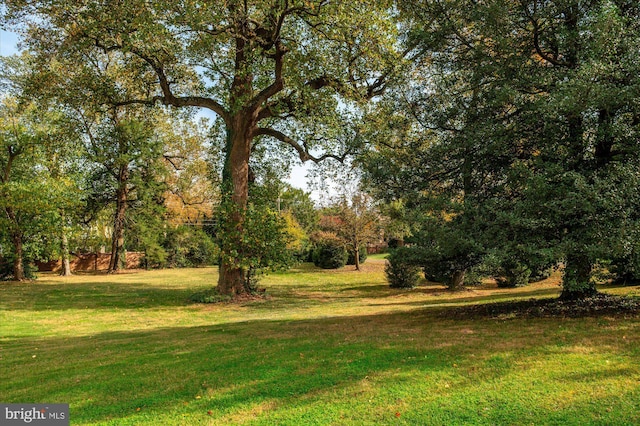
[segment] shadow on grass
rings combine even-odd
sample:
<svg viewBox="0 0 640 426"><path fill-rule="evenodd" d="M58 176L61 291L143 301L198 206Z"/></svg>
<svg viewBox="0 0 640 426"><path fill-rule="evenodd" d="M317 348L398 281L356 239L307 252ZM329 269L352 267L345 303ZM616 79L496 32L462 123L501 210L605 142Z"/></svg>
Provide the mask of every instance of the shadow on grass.
<svg viewBox="0 0 640 426"><path fill-rule="evenodd" d="M428 289L424 291L417 290L415 293L423 294L433 296L434 298L416 301L381 303L370 303L369 306L395 305L412 306L423 306L427 305L432 306L440 305L444 306L465 304L472 303L495 303L503 301L520 300L525 300L531 298L547 297L551 298L559 296L559 290L546 288L541 289L532 289L528 291L522 291L522 288L516 292L498 292L490 294L475 293L471 296L465 297L460 297L460 293L456 293L450 292L445 289ZM458 295L458 297L450 297L453 295Z"/></svg>
<svg viewBox="0 0 640 426"><path fill-rule="evenodd" d="M129 309L133 308L146 309L151 308L187 305L189 296L199 289L190 288L186 289L161 286L155 286L145 283L133 283L111 282L105 280L99 282L77 283L42 283L38 282L16 283L6 283L0 284L0 292L2 296L0 300L0 310L32 310L36 311L49 310L88 309L109 309L116 308Z"/></svg>
<svg viewBox="0 0 640 426"><path fill-rule="evenodd" d="M208 412L217 419L272 401L281 413L292 407L313 408L320 398L330 405L340 394L348 400L335 403L345 411L349 409L351 393L368 392L371 381L386 380L381 387L422 385L426 377L446 377L457 382L457 392L463 392L480 382L495 383L521 367L508 359L536 358L548 355L546 347L555 343L556 336L540 336L540 329L545 323L448 322L434 319L431 310L420 310L411 315L392 314L295 321L260 321L212 326L166 328L142 332L106 332L89 337L41 339L28 338L4 341L2 362L6 369L0 389L4 402L46 401L70 403L73 424L107 421L135 424L135 419L169 412L176 416L199 417L206 422ZM594 379L609 379L630 374L626 369L592 373ZM590 380L589 372L567 375L567 380ZM581 340L582 334L563 336L564 344ZM497 363L495 353L514 354ZM506 333L513 337L507 343L502 336Z"/></svg>
<svg viewBox="0 0 640 426"><path fill-rule="evenodd" d="M549 288L532 288L526 291L521 288L512 290L485 292L480 289L474 289L467 292L451 292L442 286L424 286L406 290L391 289L386 285L368 285L354 286L327 292L310 292L306 291L292 292L290 288L278 288L278 292L272 295L271 299L252 305L252 309L258 310L308 308L328 303L336 304L348 303L365 298L373 301L362 302L364 306L398 306L415 307L438 306L454 306L472 303L487 303L545 297L553 298L559 295L559 289Z"/></svg>
<svg viewBox="0 0 640 426"><path fill-rule="evenodd" d="M288 322L261 321L210 327L188 327L160 329L148 332L126 332L104 333L89 337L56 339L19 339L3 342L3 363L8 372L0 386L4 402L45 401L69 402L74 423L101 421L136 414L139 409L169 409L205 412L212 410L221 415L247 405L269 399L284 400L297 396L307 395L362 380L365 376L393 369L399 365L429 370L446 368L448 353L438 350L426 350L371 342L353 334L353 326L364 330L364 324L382 323L378 317Z"/></svg>

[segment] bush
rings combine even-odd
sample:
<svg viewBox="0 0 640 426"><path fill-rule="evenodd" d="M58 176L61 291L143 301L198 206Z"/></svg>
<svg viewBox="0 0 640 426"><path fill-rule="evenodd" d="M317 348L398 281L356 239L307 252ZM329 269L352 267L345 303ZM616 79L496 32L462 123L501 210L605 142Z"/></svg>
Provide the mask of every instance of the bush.
<svg viewBox="0 0 640 426"><path fill-rule="evenodd" d="M359 250L359 260L360 264L364 263L366 261L368 254L366 246L361 246ZM346 264L349 265L355 265L355 256L353 252L349 251L347 260Z"/></svg>
<svg viewBox="0 0 640 426"><path fill-rule="evenodd" d="M465 276L464 285L471 287L476 286L480 286L483 284L482 280L487 276L482 270L474 267L466 272Z"/></svg>
<svg viewBox="0 0 640 426"><path fill-rule="evenodd" d="M387 262L385 268L385 274L390 287L393 288L412 288L416 286L420 278L420 267L408 262L407 250L403 248L399 248L390 252L387 258Z"/></svg>
<svg viewBox="0 0 640 426"><path fill-rule="evenodd" d="M152 243L146 248L143 260L143 264L146 269L160 269L165 267L167 262L167 253L165 249L156 243Z"/></svg>
<svg viewBox="0 0 640 426"><path fill-rule="evenodd" d="M315 265L324 269L337 269L345 266L348 256L346 249L341 241L331 233L324 232L316 236L315 248L313 252L313 262Z"/></svg>
<svg viewBox="0 0 640 426"><path fill-rule="evenodd" d="M551 274L553 270L553 265L551 261L535 255L527 256L494 258L491 265L487 270L491 270L489 275L494 277L499 288L511 288L522 287L532 283L547 279Z"/></svg>
<svg viewBox="0 0 640 426"><path fill-rule="evenodd" d="M391 250L401 247L404 245L404 241L399 239L393 238L388 241L388 249Z"/></svg>
<svg viewBox="0 0 640 426"><path fill-rule="evenodd" d="M212 230L220 249L220 264L244 270L245 274L243 278L245 291L252 293L256 290L259 277L270 271L286 270L294 264L294 250L289 248L295 239L287 230L287 224L285 218L279 213L264 205L253 203L249 203L244 213L243 227L239 228L231 218L238 213L238 207L228 199L219 206L216 212L216 224Z"/></svg>
<svg viewBox="0 0 640 426"><path fill-rule="evenodd" d="M150 260L174 268L203 266L216 264L218 258L219 252L218 248L209 235L201 229L185 226L180 226L168 231L163 249L165 252L163 260L159 250L155 250Z"/></svg>
<svg viewBox="0 0 640 426"><path fill-rule="evenodd" d="M5 258L0 257L0 280L14 280L13 269L13 257L9 257ZM28 261L23 261L23 270L25 278L29 280L36 279L37 277L36 273L38 269L34 264Z"/></svg>
<svg viewBox="0 0 640 426"><path fill-rule="evenodd" d="M312 249L309 237L305 231L290 211L286 211L281 214L286 224L286 232L290 237L291 241L287 245L287 250L291 251L293 257L296 263L300 263L306 261L306 259L310 257L310 252Z"/></svg>
<svg viewBox="0 0 640 426"><path fill-rule="evenodd" d="M500 276L496 277L496 283L499 288L511 288L522 287L528 285L531 274L531 270L526 266L518 262L506 262L502 264Z"/></svg>
<svg viewBox="0 0 640 426"><path fill-rule="evenodd" d="M609 273L609 277L614 283L624 285L637 285L640 281L640 256L634 253L625 257L616 258L608 262L607 268Z"/></svg>
<svg viewBox="0 0 640 426"><path fill-rule="evenodd" d="M553 271L553 267L542 267L538 268L532 268L531 273L528 279L528 282L531 283L542 281L550 277Z"/></svg>

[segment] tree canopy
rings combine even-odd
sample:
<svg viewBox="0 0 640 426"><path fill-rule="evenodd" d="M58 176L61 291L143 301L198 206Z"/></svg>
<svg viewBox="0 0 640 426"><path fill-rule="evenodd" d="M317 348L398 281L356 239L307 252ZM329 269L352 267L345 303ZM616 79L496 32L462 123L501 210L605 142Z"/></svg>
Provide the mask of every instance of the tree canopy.
<svg viewBox="0 0 640 426"><path fill-rule="evenodd" d="M626 1L481 1L416 1L401 7L413 24L413 36L424 53L410 80L383 105L392 125L368 163L373 186L382 197L405 200L419 229L418 245L427 250L422 262L435 258L436 264L455 261L448 271L465 271L491 251L510 264L564 262L563 297L571 298L594 294L593 273L596 263L636 252L632 240L638 225L638 114L637 48L639 41L638 4Z"/></svg>
<svg viewBox="0 0 640 426"><path fill-rule="evenodd" d="M249 157L259 144L273 139L304 161L320 161L330 158L342 160L353 148L354 139L345 139L344 125L357 116L357 105L383 92L387 80L398 67L402 55L392 2L330 2L325 0L307 1L252 1L177 2L167 1L95 2L51 1L27 2L18 0L6 2L5 21L24 24L24 46L36 53L44 69L60 64L74 68L73 78L80 80L88 99L98 92L100 103L113 106L160 103L177 107L200 107L213 111L223 123L226 133L226 154L223 190L236 210L228 216L232 227L242 229L249 191ZM245 270L241 265L222 262L218 287L222 293L242 293ZM113 85L113 80L124 79L131 84ZM110 66L115 74L101 72ZM233 250L222 246L223 253Z"/></svg>
<svg viewBox="0 0 640 426"><path fill-rule="evenodd" d="M200 218L210 214L222 255L217 291L231 295L249 291L252 269L274 266L281 254L261 240L250 247L254 232L286 240L284 225L278 216L281 205L309 235L317 218L309 205L285 206L301 198L291 190L283 192L280 180L292 161L352 161L365 169L363 184L396 215L393 228L413 245L412 260L456 289L464 285L465 275L489 259L515 281L554 264L564 265L563 298L583 297L595 293L594 270L602 263L623 274L638 268L640 188L638 130L640 122L639 89L640 6L630 0L486 0L448 0L331 2L327 0L179 1L80 2L65 0L6 0L1 21L22 34L25 68L11 82L20 88L20 104L45 110L52 102L82 125L88 154L94 154L92 170L128 178L112 180L90 179L106 195L108 185L123 203L138 187L142 206L152 212L166 194L176 203L200 203L205 207L191 211ZM172 109L190 114L197 109L210 110L216 117L210 129L148 118ZM4 168L15 158L16 135L6 131ZM172 178L133 171L174 167ZM138 215L140 236L144 221L152 223L154 214ZM25 125L23 135L37 134Z"/></svg>

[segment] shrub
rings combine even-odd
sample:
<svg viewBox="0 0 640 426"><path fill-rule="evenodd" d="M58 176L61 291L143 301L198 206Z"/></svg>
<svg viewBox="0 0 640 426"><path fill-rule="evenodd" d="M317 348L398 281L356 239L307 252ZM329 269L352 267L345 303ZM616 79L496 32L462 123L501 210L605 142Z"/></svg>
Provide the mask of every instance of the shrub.
<svg viewBox="0 0 640 426"><path fill-rule="evenodd" d="M401 247L404 245L404 241L403 241L399 239L393 238L388 241L388 249L391 250Z"/></svg>
<svg viewBox="0 0 640 426"><path fill-rule="evenodd" d="M368 254L366 246L362 245L359 249L359 260L360 264L364 263L366 261ZM346 264L349 265L355 265L355 256L353 252L349 251L347 260Z"/></svg>
<svg viewBox="0 0 640 426"><path fill-rule="evenodd" d="M511 288L522 287L528 285L531 271L528 267L518 262L506 262L502 264L500 276L496 277L497 286L501 288Z"/></svg>
<svg viewBox="0 0 640 426"><path fill-rule="evenodd" d="M528 280L529 283L533 283L537 282L542 281L550 277L553 270L553 267L542 267L540 268L533 268L529 277Z"/></svg>
<svg viewBox="0 0 640 426"><path fill-rule="evenodd" d="M220 263L241 269L245 272L243 284L246 292L252 293L256 291L259 277L268 272L287 269L294 264L294 253L288 246L294 241L294 237L287 231L287 223L283 216L266 205L249 203L244 213L244 220L242 229L237 227L233 221L229 220L239 208L228 200L221 204L216 212L217 224L212 230L220 247Z"/></svg>
<svg viewBox="0 0 640 426"><path fill-rule="evenodd" d="M465 276L464 285L469 287L478 286L482 285L482 281L487 275L483 273L480 269L474 267L467 271Z"/></svg>
<svg viewBox="0 0 640 426"><path fill-rule="evenodd" d="M488 275L493 276L499 288L513 288L526 286L530 283L541 281L548 278L551 274L553 270L553 264L551 260L535 254L528 256L494 258L491 268L492 270Z"/></svg>
<svg viewBox="0 0 640 426"><path fill-rule="evenodd" d="M156 243L152 243L146 248L143 260L143 264L146 269L160 269L165 267L167 262L167 253L165 249Z"/></svg>
<svg viewBox="0 0 640 426"><path fill-rule="evenodd" d="M329 232L320 232L315 235L315 248L313 252L313 262L315 265L324 269L337 269L345 266L348 256L347 252L342 242L333 234Z"/></svg>
<svg viewBox="0 0 640 426"><path fill-rule="evenodd" d="M281 212L281 214L286 224L286 232L290 237L290 242L286 244L287 250L291 251L294 258L297 263L302 262L310 256L311 246L309 237L305 231L290 211Z"/></svg>
<svg viewBox="0 0 640 426"><path fill-rule="evenodd" d="M385 274L388 282L391 288L412 288L416 286L420 277L420 267L409 262L408 260L407 251L403 248L399 248L390 252L387 258L387 262L385 268Z"/></svg>
<svg viewBox="0 0 640 426"><path fill-rule="evenodd" d="M161 253L157 250L151 255L159 257L156 259L153 258L149 261L157 261L168 266L177 268L212 265L217 262L219 252L218 248L209 235L201 229L187 226L179 226L176 228L168 230L164 246L162 248L165 252L164 260L161 262Z"/></svg>
<svg viewBox="0 0 640 426"><path fill-rule="evenodd" d="M0 257L0 280L14 280L13 269L13 256L9 256L5 258ZM34 264L28 261L23 261L23 269L24 277L29 280L38 278L37 277L36 273L38 269Z"/></svg>
<svg viewBox="0 0 640 426"><path fill-rule="evenodd" d="M614 283L625 285L636 285L640 280L640 256L629 256L625 258L618 258L609 262L609 273Z"/></svg>

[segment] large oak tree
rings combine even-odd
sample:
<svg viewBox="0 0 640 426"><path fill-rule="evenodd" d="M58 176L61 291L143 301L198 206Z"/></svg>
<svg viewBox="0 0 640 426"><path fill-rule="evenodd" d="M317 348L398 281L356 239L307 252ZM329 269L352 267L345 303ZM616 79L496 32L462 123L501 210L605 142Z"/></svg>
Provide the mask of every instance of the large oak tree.
<svg viewBox="0 0 640 426"><path fill-rule="evenodd" d="M339 138L341 121L356 111L358 103L382 92L386 80L399 65L397 30L390 1L333 2L326 0L272 0L164 1L160 0L100 1L51 0L37 1L8 0L5 20L24 25L23 45L39 55L70 63L82 63L102 55L102 61L117 61L143 96L130 97L130 91L117 89L95 94L113 105L160 103L177 107L197 107L213 111L225 125L227 142L223 186L231 228L242 230L244 213L248 202L249 160L255 145L266 138L281 142L283 151L296 153L302 161L319 161L329 158L342 159L350 150L349 142ZM245 272L232 253L237 242L230 238L224 244L218 287L222 293L235 294L246 292ZM99 91L101 86L88 85L90 91Z"/></svg>

